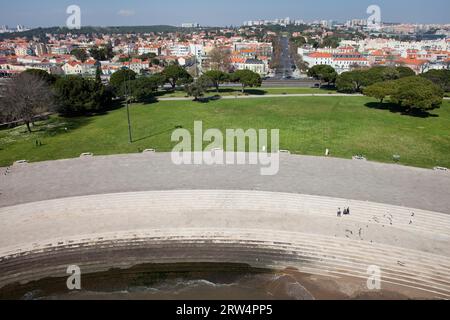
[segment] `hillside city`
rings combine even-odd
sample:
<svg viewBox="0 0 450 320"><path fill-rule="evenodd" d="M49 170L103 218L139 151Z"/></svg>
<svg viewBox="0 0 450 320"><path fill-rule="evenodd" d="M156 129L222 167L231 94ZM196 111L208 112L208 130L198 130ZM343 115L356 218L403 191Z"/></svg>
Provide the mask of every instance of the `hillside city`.
<svg viewBox="0 0 450 320"><path fill-rule="evenodd" d="M29 69L40 69L56 75L72 75L95 76L97 68L101 69L102 78L107 81L114 72L126 67L138 74L154 74L162 72L165 66L176 63L185 68L195 77L211 69L211 63L220 63L219 51L227 55L226 63L223 67L225 71L242 70L252 70L264 78L274 77L276 64L274 57L278 49L276 26L288 28L292 55L294 72L292 76L296 78L306 77L306 68L318 65L328 65L334 68L339 74L357 68L365 68L375 66L407 66L418 74L434 69L448 69L450 62L450 25L385 24L376 31L367 27L367 20L355 19L342 24L332 21L317 21L306 24L301 20L292 21L288 18L270 21L262 20L244 22L244 27L232 28L201 28L195 23L185 24L175 32L123 33L115 33L95 32L83 34L61 33L55 32L21 37L21 33L29 29L19 25L14 31L5 26L1 29L4 35L9 31L18 36L3 38L0 42L0 74L4 77L19 73ZM98 54L100 48L107 48L106 55Z"/></svg>
<svg viewBox="0 0 450 320"><path fill-rule="evenodd" d="M450 300L450 28L445 11L449 0L398 0L369 6L375 17L351 19L367 10L360 0L347 0L346 6L331 0L315 3L284 0L233 4L231 0L206 3L175 0L170 4L156 4L138 0L124 2L83 0L67 9L49 0L2 3L1 22L19 26L0 26L0 300L156 300L143 306L152 318L154 309L163 313L158 319L185 318L238 318L243 315L269 319L289 310L288 320L306 305L296 303L278 304L273 300ZM233 300L224 307L209 304L209 300ZM267 18L301 13L305 19ZM383 7L383 18L397 21L378 21L375 13ZM196 21L214 21L215 25L202 25ZM235 21L240 25L224 25L225 21Z"/></svg>

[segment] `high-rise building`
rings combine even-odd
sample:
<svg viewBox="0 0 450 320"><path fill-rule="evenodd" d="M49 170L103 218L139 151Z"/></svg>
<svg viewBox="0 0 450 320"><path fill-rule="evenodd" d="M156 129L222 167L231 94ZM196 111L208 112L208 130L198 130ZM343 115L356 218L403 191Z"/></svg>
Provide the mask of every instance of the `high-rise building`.
<svg viewBox="0 0 450 320"><path fill-rule="evenodd" d="M199 26L199 24L197 23L184 23L180 26L182 26L182 28L198 28Z"/></svg>
<svg viewBox="0 0 450 320"><path fill-rule="evenodd" d="M41 43L37 43L35 46L35 50L34 50L37 56L41 56L49 53L49 49L48 48L45 44Z"/></svg>

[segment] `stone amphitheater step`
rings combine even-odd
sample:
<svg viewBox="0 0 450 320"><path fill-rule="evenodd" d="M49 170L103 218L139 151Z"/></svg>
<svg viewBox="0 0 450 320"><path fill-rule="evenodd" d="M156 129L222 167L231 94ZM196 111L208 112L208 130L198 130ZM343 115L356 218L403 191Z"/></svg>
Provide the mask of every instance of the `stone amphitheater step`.
<svg viewBox="0 0 450 320"><path fill-rule="evenodd" d="M429 292L440 298L450 298L450 257L439 250L429 252L383 243L375 243L323 234L286 231L283 224L269 224L270 220L255 221L254 229L232 227L228 228L226 219L213 228L214 220L205 228L169 228L157 229L158 217L170 216L175 212L197 213L203 219L218 219L214 212L265 212L280 220L284 214L303 216L320 222L336 218L336 209L351 206L352 213L341 221L349 221L359 224L386 225L385 233L395 233L397 229L407 231L419 239L429 239L434 235L438 241L450 244L450 216L432 212L358 201L313 196L251 191L216 191L172 191L101 195L54 200L4 208L0 208L0 217L3 223L0 227L0 285L19 279L32 279L38 275L50 274L56 270L54 265L43 265L32 271L27 271L27 266L60 255L77 259L81 252L90 251L139 250L143 248L157 248L178 254L161 256L160 261L173 261L206 262L235 256L234 262L245 262L277 267L294 267L306 273L323 274L336 277L349 276L366 280L368 266L375 265L382 269L382 282ZM55 230L49 230L30 241L25 231L36 226L51 226L53 221L67 219L71 224L76 217L80 223L79 235L63 236ZM83 235L82 224L102 224L111 220L125 221L123 229L109 232L91 232ZM153 218L140 230L127 230L126 224L136 218L139 214ZM100 267L107 262L85 262L85 266ZM6 241L13 237L17 241L12 245ZM130 257L134 262L139 261L139 257ZM122 212L131 212L135 213L126 215Z"/></svg>
<svg viewBox="0 0 450 320"><path fill-rule="evenodd" d="M450 236L450 215L386 205L320 197L283 194L278 194L274 199L271 193L237 192L227 191L226 195L219 191L195 191L195 193L183 191L176 192L158 193L153 196L146 193L138 193L116 199L117 195L105 195L106 199L95 204L95 209L99 211L103 210L107 211L116 206L122 206L127 203L137 207L155 210L184 210L188 209L203 210L213 209L219 207L225 210L231 210L242 209L256 211L268 211L281 210L301 214L309 214L317 216L329 217L335 214L338 207L351 206L352 214L345 218L353 221L390 226L401 229L414 230ZM67 205L63 203L57 204L51 204L57 209L63 210ZM32 210L37 211L37 204L32 205ZM8 212L8 208L4 208L1 212ZM170 209L166 206L170 202ZM44 203L44 209L48 206Z"/></svg>
<svg viewBox="0 0 450 320"><path fill-rule="evenodd" d="M291 234L277 234L277 241L287 238L290 242L276 244L262 240L275 235L268 235L267 229L256 232L252 230L216 231L215 237L212 231L210 235L205 237L204 230L183 230L184 236L174 240L170 240L174 230L170 232L155 231L148 231L148 235L153 238L158 234L159 244L156 240L151 241L152 245L158 244L162 248L166 249L172 245L176 248L193 246L198 253L198 247L205 243L205 239L214 239L214 244L224 250L228 249L233 252L243 251L242 256L251 261L249 254L259 246L264 246L265 253L270 249L274 253L268 253L269 257L277 256L277 252L289 252L289 262L302 271L306 272L312 268L317 272L339 276L351 276L363 279L367 278L367 266L374 264L378 265L383 271L382 278L383 282L421 290L433 293L446 298L450 297L450 286L448 274L448 268L444 278L440 276L436 266L439 264L429 257L429 265L420 266L412 265L415 259L422 256L421 252L390 256L390 250L378 245L385 253L369 254L372 245L361 243L359 244L362 249L354 248L352 240L338 245L331 238L323 237L311 239L311 235L298 234L294 242ZM411 262L407 264L411 271L400 268L397 264L398 259ZM108 246L117 250L120 245L114 241ZM5 272L6 265L3 261L0 266ZM102 235L102 239L107 239L109 235ZM295 263L295 257L299 257L299 263ZM240 236L241 242L233 240ZM122 235L120 239L125 239L127 235ZM146 238L142 238L142 242L147 242ZM244 242L243 238L251 238ZM206 251L206 257L211 251ZM19 264L24 262L26 260L20 260ZM310 261L305 266L305 260ZM14 265L10 266L14 272ZM135 239L134 235L128 238ZM261 257L260 253L255 257Z"/></svg>

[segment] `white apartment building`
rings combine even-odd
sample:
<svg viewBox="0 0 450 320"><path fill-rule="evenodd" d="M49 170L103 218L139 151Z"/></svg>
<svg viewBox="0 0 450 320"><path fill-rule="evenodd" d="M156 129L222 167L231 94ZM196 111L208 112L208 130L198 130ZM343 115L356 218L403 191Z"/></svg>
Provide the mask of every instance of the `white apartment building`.
<svg viewBox="0 0 450 320"><path fill-rule="evenodd" d="M81 75L94 76L96 73L97 69L97 65L92 61L87 61L86 63L82 63L78 61L71 61L66 63L61 67L65 75Z"/></svg>
<svg viewBox="0 0 450 320"><path fill-rule="evenodd" d="M33 50L29 47L25 46L18 46L20 47L16 47L14 51L16 56L23 56L32 55L34 54Z"/></svg>
<svg viewBox="0 0 450 320"><path fill-rule="evenodd" d="M235 70L250 70L254 72L259 74L261 77L265 77L269 73L269 69L268 65L264 62L260 60L256 59L236 59L232 64Z"/></svg>
<svg viewBox="0 0 450 320"><path fill-rule="evenodd" d="M138 47L138 54L141 55L146 54L150 54L152 53L156 55L156 56L160 56L161 54L161 48L160 46L146 45L144 46L142 46Z"/></svg>
<svg viewBox="0 0 450 320"><path fill-rule="evenodd" d="M431 50L450 51L450 39L431 40L417 41L400 41L389 39L367 39L359 41L348 40L344 40L339 44L342 46L351 46L355 47L358 51L363 52L372 49L378 50L387 48L396 50L400 51L413 50Z"/></svg>
<svg viewBox="0 0 450 320"><path fill-rule="evenodd" d="M340 52L336 53L322 52L313 52L308 54L303 55L303 60L308 64L310 68L317 65L328 65L334 68L338 74L345 72L350 71L356 66L361 67L370 67L369 60L357 52Z"/></svg>
<svg viewBox="0 0 450 320"><path fill-rule="evenodd" d="M203 45L204 44L190 44L190 53L194 55L197 59L197 60L201 60L201 59L205 54L205 49Z"/></svg>

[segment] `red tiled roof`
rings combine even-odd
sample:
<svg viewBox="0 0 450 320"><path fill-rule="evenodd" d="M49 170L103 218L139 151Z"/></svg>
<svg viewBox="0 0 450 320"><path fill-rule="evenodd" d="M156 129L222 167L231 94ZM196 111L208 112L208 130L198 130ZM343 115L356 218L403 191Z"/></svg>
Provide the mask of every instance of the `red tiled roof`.
<svg viewBox="0 0 450 320"><path fill-rule="evenodd" d="M353 58L349 57L347 58L334 58L334 60L339 61L369 61L365 58L361 57L357 57Z"/></svg>
<svg viewBox="0 0 450 320"><path fill-rule="evenodd" d="M403 63L409 65L422 65L426 63L427 62L426 60L414 59L402 58L398 60L395 62Z"/></svg>
<svg viewBox="0 0 450 320"><path fill-rule="evenodd" d="M233 57L232 59L231 57L231 62L234 63L245 63L246 59L244 58L237 57Z"/></svg>
<svg viewBox="0 0 450 320"><path fill-rule="evenodd" d="M309 55L309 57L314 58L331 58L332 56L332 54L330 53L314 52Z"/></svg>

